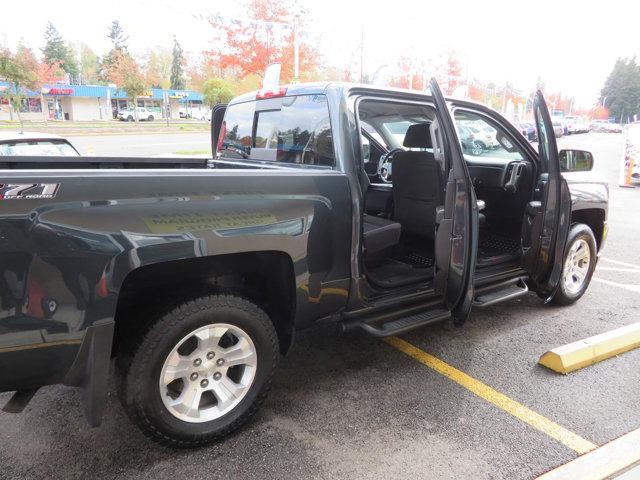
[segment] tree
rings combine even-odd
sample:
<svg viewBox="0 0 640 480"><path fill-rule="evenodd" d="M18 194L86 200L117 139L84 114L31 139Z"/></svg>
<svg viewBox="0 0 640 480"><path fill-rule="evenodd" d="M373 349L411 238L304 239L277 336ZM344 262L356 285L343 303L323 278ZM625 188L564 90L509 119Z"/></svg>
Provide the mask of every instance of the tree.
<svg viewBox="0 0 640 480"><path fill-rule="evenodd" d="M107 81L110 76L112 76L110 70L115 67L116 60L122 56L129 56L127 44L128 37L124 34L124 30L118 20L114 20L110 25L107 37L111 40L112 46L111 50L103 57L99 65L100 77L103 81Z"/></svg>
<svg viewBox="0 0 640 480"><path fill-rule="evenodd" d="M74 51L64 40L58 31L52 23L48 22L45 32L45 45L42 49L45 63L49 65L58 65L67 73L73 77L77 76L79 72L78 66L74 56Z"/></svg>
<svg viewBox="0 0 640 480"><path fill-rule="evenodd" d="M97 56L89 46L83 43L81 43L78 47L80 55L80 80L82 84L94 84L98 83L99 65L99 60Z"/></svg>
<svg viewBox="0 0 640 480"><path fill-rule="evenodd" d="M458 86L464 83L462 76L462 67L454 51L448 52L443 74L444 75L442 88L445 95L452 95Z"/></svg>
<svg viewBox="0 0 640 480"><path fill-rule="evenodd" d="M170 81L170 85L172 89L182 90L185 89L185 83L183 67L185 60L183 55L183 51L180 45L175 36L174 37L174 43L172 55L171 74Z"/></svg>
<svg viewBox="0 0 640 480"><path fill-rule="evenodd" d="M203 52L207 60L223 70L231 69L240 79L252 74L262 76L267 65L274 62L281 62L281 76L287 80L293 79L294 62L294 39L292 27L295 17L289 5L283 0L251 0L248 6L246 19L229 21L218 17L210 18L210 23L218 36L218 48ZM319 55L316 49L308 44L301 35L299 46L299 65L301 77L306 78L319 65ZM304 20L297 25L300 31L304 31ZM305 15L298 17L304 19Z"/></svg>
<svg viewBox="0 0 640 480"><path fill-rule="evenodd" d="M218 78L213 78L204 82L203 91L204 103L211 108L220 103L227 103L234 97L234 93L229 83L222 79Z"/></svg>
<svg viewBox="0 0 640 480"><path fill-rule="evenodd" d="M125 35L124 30L118 20L114 20L109 28L109 32L108 37L111 41L114 49L122 51L127 51L128 47L127 46L128 36Z"/></svg>
<svg viewBox="0 0 640 480"><path fill-rule="evenodd" d="M637 64L635 57L631 58L618 58L602 89L600 97L600 103L608 109L609 113L621 122L627 122L632 116L640 113L640 65Z"/></svg>
<svg viewBox="0 0 640 480"><path fill-rule="evenodd" d="M148 50L146 61L146 71L147 83L152 87L166 89L171 87L171 69L172 59L171 52L162 47L157 47L152 50Z"/></svg>
<svg viewBox="0 0 640 480"><path fill-rule="evenodd" d="M1 93L8 100L10 107L16 114L20 123L21 129L23 128L23 122L20 113L28 90L35 92L39 90L44 84L58 79L62 70L59 65L49 65L45 63L39 63L31 50L23 45L19 45L15 54L7 49L0 50L0 77L4 78L11 86Z"/></svg>
<svg viewBox="0 0 640 480"><path fill-rule="evenodd" d="M115 51L113 58L113 65L110 70L108 80L114 83L125 92L129 100L133 102L134 117L136 122L138 122L137 105L137 98L144 93L147 87L145 79L137 62L129 55L122 51Z"/></svg>

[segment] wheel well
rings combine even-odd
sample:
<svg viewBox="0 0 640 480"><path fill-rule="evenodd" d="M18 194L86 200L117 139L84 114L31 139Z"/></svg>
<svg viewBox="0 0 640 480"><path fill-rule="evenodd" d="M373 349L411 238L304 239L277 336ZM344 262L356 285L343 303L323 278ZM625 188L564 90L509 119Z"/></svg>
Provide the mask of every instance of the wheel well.
<svg viewBox="0 0 640 480"><path fill-rule="evenodd" d="M598 250L600 250L604 229L605 215L603 209L582 209L584 210L573 211L571 217L572 223L583 223L590 227L593 232Z"/></svg>
<svg viewBox="0 0 640 480"><path fill-rule="evenodd" d="M113 355L126 348L156 319L186 299L221 292L235 293L254 302L264 310L273 322L277 332L282 354L287 353L293 338L293 323L295 308L295 280L291 257L281 252L250 252L165 262L144 266L134 270L127 275L119 291L115 320L114 344L112 350Z"/></svg>

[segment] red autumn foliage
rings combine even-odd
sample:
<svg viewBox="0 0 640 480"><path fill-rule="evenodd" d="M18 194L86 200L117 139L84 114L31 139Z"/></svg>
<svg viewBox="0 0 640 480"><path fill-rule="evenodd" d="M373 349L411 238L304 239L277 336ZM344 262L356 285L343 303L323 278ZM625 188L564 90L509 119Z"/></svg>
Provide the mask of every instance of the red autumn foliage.
<svg viewBox="0 0 640 480"><path fill-rule="evenodd" d="M444 71L444 76L441 87L445 95L451 95L460 84L464 83L461 78L462 72L462 67L454 51L449 51Z"/></svg>
<svg viewBox="0 0 640 480"><path fill-rule="evenodd" d="M589 111L589 116L591 119L598 120L605 120L609 118L610 117L609 110L605 107L601 105L598 105L594 107Z"/></svg>
<svg viewBox="0 0 640 480"><path fill-rule="evenodd" d="M214 65L223 70L230 69L241 79L251 74L262 76L267 65L276 62L281 62L281 77L285 80L293 80L294 64L294 44L293 25L294 15L289 6L282 0L251 0L246 19L230 21L211 17L210 23L217 33L218 48L203 52L209 64ZM304 38L300 35L299 42L300 77L304 77L311 73L318 65L318 53L316 49L304 42ZM304 30L302 24L299 29Z"/></svg>

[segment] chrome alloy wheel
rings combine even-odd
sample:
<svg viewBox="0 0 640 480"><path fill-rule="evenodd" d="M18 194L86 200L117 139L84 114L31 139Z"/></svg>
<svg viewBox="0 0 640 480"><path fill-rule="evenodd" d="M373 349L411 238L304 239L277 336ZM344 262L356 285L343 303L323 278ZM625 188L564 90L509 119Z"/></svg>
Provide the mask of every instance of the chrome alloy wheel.
<svg viewBox="0 0 640 480"><path fill-rule="evenodd" d="M168 355L161 370L159 381L160 394L165 407L175 417L186 422L195 423L207 422L221 417L235 408L248 392L254 380L257 366L257 353L254 343L246 332L237 326L221 323L217 323L202 327L185 336Z"/></svg>
<svg viewBox="0 0 640 480"><path fill-rule="evenodd" d="M586 280L590 264L590 248L588 243L583 239L578 239L572 245L568 253L564 264L563 277L564 289L571 294L577 294L583 286Z"/></svg>

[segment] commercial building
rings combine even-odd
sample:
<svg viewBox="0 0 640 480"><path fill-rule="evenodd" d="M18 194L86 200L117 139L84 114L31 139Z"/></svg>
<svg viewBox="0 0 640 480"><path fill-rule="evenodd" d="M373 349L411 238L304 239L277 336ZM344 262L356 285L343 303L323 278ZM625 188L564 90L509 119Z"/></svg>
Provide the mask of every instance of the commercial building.
<svg viewBox="0 0 640 480"><path fill-rule="evenodd" d="M39 92L27 91L23 100L21 110L21 117L25 120L62 120L85 121L109 120L116 117L117 111L132 106L132 101L126 97L125 92L113 86L56 84L44 86ZM180 118L180 111L201 110L203 97L200 93L188 90L158 89L153 88L138 97L137 105L158 112L157 118L168 118L175 119ZM0 120L10 120L11 114L7 99L0 96ZM0 81L0 93L12 87L6 82Z"/></svg>

